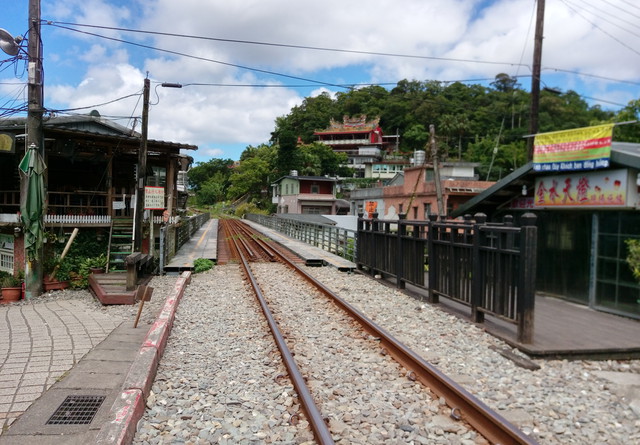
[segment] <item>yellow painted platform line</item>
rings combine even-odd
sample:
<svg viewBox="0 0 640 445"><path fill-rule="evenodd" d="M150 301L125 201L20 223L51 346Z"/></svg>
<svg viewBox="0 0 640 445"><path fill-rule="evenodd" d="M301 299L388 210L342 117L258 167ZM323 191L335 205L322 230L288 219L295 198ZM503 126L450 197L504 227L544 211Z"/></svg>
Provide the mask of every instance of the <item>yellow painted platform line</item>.
<svg viewBox="0 0 640 445"><path fill-rule="evenodd" d="M193 258L198 248L210 229L213 222L214 221L210 218L207 224L207 227L198 241L195 247L190 256L190 258Z"/></svg>

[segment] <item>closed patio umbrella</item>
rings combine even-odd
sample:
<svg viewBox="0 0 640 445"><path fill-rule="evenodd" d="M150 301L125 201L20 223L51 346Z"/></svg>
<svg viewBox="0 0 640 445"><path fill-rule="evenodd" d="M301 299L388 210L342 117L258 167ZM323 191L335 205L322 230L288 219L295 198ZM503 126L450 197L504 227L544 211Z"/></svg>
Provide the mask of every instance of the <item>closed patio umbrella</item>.
<svg viewBox="0 0 640 445"><path fill-rule="evenodd" d="M43 243L44 231L43 216L46 197L45 196L43 172L46 168L44 161L42 157L34 145L30 145L19 165L19 170L27 177L26 192L26 198L21 201L20 212L21 210L21 218L24 228L24 240L27 256L30 261L37 259L37 254Z"/></svg>

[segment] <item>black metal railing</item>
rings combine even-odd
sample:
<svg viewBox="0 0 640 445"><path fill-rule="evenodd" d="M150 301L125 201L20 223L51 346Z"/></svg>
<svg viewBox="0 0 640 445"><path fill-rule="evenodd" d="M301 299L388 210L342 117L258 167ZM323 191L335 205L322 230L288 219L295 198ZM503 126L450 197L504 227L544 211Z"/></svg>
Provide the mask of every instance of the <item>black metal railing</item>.
<svg viewBox="0 0 640 445"><path fill-rule="evenodd" d="M350 261L355 261L356 255L356 232L351 230L327 224L323 224L307 222L272 216L257 214L247 214L245 218L290 237L320 248L326 251L342 257Z"/></svg>
<svg viewBox="0 0 640 445"><path fill-rule="evenodd" d="M367 268L371 274L384 274L395 277L398 288L404 288L406 284L411 284L428 290L429 301L436 303L441 296L458 302L469 307L474 321L482 322L486 313L518 325L518 342L531 343L533 336L533 320L535 285L537 228L535 224L536 216L530 213L521 216L521 227L515 227L511 216L505 217L504 223L488 223L485 214L479 214L462 220L437 221L435 214L429 221L407 221L402 214L397 221L378 220L375 213L372 219L359 218L357 242L358 268Z"/></svg>

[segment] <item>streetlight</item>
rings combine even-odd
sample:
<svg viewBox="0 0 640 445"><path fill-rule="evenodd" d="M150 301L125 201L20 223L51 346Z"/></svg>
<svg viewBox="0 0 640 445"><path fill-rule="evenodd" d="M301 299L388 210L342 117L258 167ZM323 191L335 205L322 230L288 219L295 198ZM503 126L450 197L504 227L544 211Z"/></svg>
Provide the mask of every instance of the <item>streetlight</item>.
<svg viewBox="0 0 640 445"><path fill-rule="evenodd" d="M16 56L19 52L20 48L20 44L23 39L21 36L13 37L9 32L4 29L0 28L0 48L7 54L11 56Z"/></svg>

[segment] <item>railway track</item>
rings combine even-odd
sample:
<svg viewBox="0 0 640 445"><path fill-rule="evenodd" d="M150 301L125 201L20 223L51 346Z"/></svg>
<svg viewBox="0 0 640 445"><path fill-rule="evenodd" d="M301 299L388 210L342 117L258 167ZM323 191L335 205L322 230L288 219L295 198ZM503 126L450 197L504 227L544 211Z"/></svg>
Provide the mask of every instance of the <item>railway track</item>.
<svg viewBox="0 0 640 445"><path fill-rule="evenodd" d="M352 417L348 413L345 421L349 395L355 399L353 411L365 406L387 410L388 414L416 425L426 421L419 416L446 415L464 428L475 430L491 444L531 444L535 442L437 369L428 363L299 267L300 260L290 252L265 239L246 225L236 220L222 220L222 230L228 243L230 260L241 264L264 313L292 382L297 392L302 409L318 443L325 444L334 443L332 431L356 430ZM341 383L341 374L354 373L367 377L369 384L356 388ZM382 408L369 403L366 390L393 394ZM335 366L314 362L314 356L327 354L327 347L330 354L335 353ZM259 282L274 274L280 277L278 284L261 287ZM279 298L283 295L290 295L293 287L299 290L295 301ZM335 328L335 319L342 319L344 327ZM380 381L371 380L371 376L381 376ZM336 400L340 400L342 408L336 408ZM417 389L418 383L430 390ZM325 350L323 354L314 354L319 349ZM395 359L396 365L388 359L387 355ZM310 330L310 320L314 327Z"/></svg>

